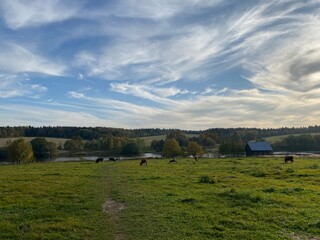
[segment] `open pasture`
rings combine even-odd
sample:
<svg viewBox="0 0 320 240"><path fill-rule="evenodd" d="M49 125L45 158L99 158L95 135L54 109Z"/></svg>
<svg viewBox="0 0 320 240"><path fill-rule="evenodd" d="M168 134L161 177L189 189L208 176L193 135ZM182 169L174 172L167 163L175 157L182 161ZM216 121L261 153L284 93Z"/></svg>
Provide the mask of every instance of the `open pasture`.
<svg viewBox="0 0 320 240"><path fill-rule="evenodd" d="M28 239L32 240L37 239L72 239L76 240L83 239L112 239L112 236L108 235L110 231L110 225L105 215L101 210L101 204L105 201L106 188L105 173L101 165L90 162L62 162L58 163L37 163L26 165L0 165L0 240L15 239L20 240Z"/></svg>
<svg viewBox="0 0 320 240"><path fill-rule="evenodd" d="M116 164L109 165L107 177L108 181L109 197L115 201L124 205L125 209L117 213L118 223L116 229L129 239L264 239L268 240L277 239L320 239L320 164L318 159L295 159L294 163L284 164L283 158L244 158L242 159L201 159L196 162L192 159L178 159L178 164L169 164L167 160L148 160L148 166L141 166L135 161L120 162Z"/></svg>
<svg viewBox="0 0 320 240"><path fill-rule="evenodd" d="M91 162L45 163L16 166L0 166L0 239L115 239L119 240L142 239L261 239L269 240L276 239L320 239L320 163L318 159L295 158L294 163L284 163L283 158L203 159L178 159L176 163L168 163L169 159L148 160L148 165L139 166L140 160L130 160L95 164Z"/></svg>

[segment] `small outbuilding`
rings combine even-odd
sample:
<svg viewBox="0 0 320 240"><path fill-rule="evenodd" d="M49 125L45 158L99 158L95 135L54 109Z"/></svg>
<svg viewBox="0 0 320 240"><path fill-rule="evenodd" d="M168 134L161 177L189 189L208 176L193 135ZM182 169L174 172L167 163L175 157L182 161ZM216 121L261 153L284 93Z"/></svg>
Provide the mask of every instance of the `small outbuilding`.
<svg viewBox="0 0 320 240"><path fill-rule="evenodd" d="M273 154L273 150L271 146L268 142L257 142L251 141L253 142L247 142L245 149L246 153L246 156L256 156L271 155Z"/></svg>

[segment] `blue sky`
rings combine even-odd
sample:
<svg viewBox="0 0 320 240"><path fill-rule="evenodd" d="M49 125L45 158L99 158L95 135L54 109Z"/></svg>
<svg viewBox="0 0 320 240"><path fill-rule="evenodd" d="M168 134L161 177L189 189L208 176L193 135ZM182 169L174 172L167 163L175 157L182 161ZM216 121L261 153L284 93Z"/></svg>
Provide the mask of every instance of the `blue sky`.
<svg viewBox="0 0 320 240"><path fill-rule="evenodd" d="M159 128L204 129L216 127L251 127L268 128L288 126L293 127L319 125L320 111L320 0L148 0L48 0L44 1L38 0L0 0L0 125L5 126L29 125L38 126L96 126L130 128Z"/></svg>

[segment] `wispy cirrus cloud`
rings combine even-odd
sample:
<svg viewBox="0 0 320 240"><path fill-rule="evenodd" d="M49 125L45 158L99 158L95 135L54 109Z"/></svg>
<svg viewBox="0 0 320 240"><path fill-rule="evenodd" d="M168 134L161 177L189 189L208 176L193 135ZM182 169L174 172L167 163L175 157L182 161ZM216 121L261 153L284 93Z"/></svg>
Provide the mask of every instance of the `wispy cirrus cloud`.
<svg viewBox="0 0 320 240"><path fill-rule="evenodd" d="M97 51L84 51L79 53L76 58L79 65L86 68L92 76L100 76L109 80L128 80L128 75L132 79L149 83L161 84L170 82L190 80L195 81L204 80L235 67L241 67L254 75L256 69L251 67L250 63L255 63L263 61L264 56L269 56L273 53L279 54L274 43L280 46L286 46L295 35L305 36L312 33L314 29L305 30L306 25L318 26L317 10L306 13L297 13L302 9L314 5L317 1L307 1L303 3L299 1L271 1L260 3L244 11L234 12L223 21L218 17L208 24L203 25L199 23L191 24L179 24L175 33L160 19L156 25L135 24L136 38L131 36L129 40L120 35L112 44L103 46ZM202 5L198 2L189 1L191 5ZM174 13L169 22L175 23ZM149 4L150 11L157 10ZM297 45L306 43L297 41ZM129 4L127 8L135 8ZM143 31L148 32L144 36Z"/></svg>
<svg viewBox="0 0 320 240"><path fill-rule="evenodd" d="M223 2L222 0L209 0L205 1L193 0L164 0L160 2L156 0L119 0L119 1L108 3L103 7L103 10L99 9L93 13L87 13L90 17L97 16L114 16L123 18L142 19L146 19L155 21L159 21L169 19L176 16L176 15L190 13L190 14L209 7L213 7Z"/></svg>
<svg viewBox="0 0 320 240"><path fill-rule="evenodd" d="M14 75L0 74L0 98L25 97L23 96L25 96L33 98L38 98L42 95L47 92L47 87L41 86L43 85L29 83L30 80L28 75L24 74L18 75Z"/></svg>
<svg viewBox="0 0 320 240"><path fill-rule="evenodd" d="M6 118L0 118L0 126L7 126L8 124L11 126L20 126L24 125L43 126L43 125L50 126L75 126L75 119L77 119L79 126L103 126L105 123L105 126L111 125L115 122L104 119L100 119L93 115L86 112L77 111L76 109L71 110L57 109L51 109L47 107L35 106L30 103L26 109L26 104L15 104L9 107L7 106L0 106L0 112L4 112L6 114Z"/></svg>
<svg viewBox="0 0 320 240"><path fill-rule="evenodd" d="M152 101L164 104L172 104L173 102L174 101L169 98L174 96L183 94L187 94L189 92L186 90L181 90L177 88L173 87L165 88L154 87L143 84L144 85L140 84L118 83L111 83L111 90L117 92L125 94L129 94L138 97L148 99Z"/></svg>
<svg viewBox="0 0 320 240"><path fill-rule="evenodd" d="M149 107L131 103L105 98L99 98L88 96L82 93L73 92L69 92L69 98L80 99L90 105L95 104L97 111L101 112L101 116L107 119L111 116L116 120L118 125L127 126L132 122L143 125L145 127L162 127L181 128L183 122L183 128L188 129L203 129L210 125L214 122L216 127L225 127L226 125L232 127L262 127L269 126L279 127L291 125L298 126L305 126L305 122L307 121L313 124L317 124L317 112L318 100L297 101L296 96L286 96L268 92L263 92L257 89L250 90L234 90L223 95L209 95L211 96L196 95L191 99L185 100L173 101L164 107L158 106Z"/></svg>
<svg viewBox="0 0 320 240"><path fill-rule="evenodd" d="M1 53L0 58L0 71L9 73L35 72L48 75L59 76L64 75L65 66L62 64L55 63L48 59L37 54L36 54L29 50L19 45L11 43L0 43L0 49Z"/></svg>
<svg viewBox="0 0 320 240"><path fill-rule="evenodd" d="M37 26L54 22L61 22L65 20L75 16L78 11L79 11L81 6L81 2L77 1L72 1L48 0L44 3L43 1L39 0L31 0L27 1L19 0L14 1L8 0L3 0L0 8L3 12L3 17L9 28L15 29L32 26Z"/></svg>

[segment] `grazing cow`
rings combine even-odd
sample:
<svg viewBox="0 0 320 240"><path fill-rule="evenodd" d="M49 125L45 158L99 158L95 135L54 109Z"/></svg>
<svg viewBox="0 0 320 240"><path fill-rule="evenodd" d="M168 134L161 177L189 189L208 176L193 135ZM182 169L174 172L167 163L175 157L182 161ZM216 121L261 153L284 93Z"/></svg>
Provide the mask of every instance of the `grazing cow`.
<svg viewBox="0 0 320 240"><path fill-rule="evenodd" d="M199 157L197 156L196 156L193 158L197 161Z"/></svg>
<svg viewBox="0 0 320 240"><path fill-rule="evenodd" d="M170 159L169 163L177 163L176 159L175 158L171 160Z"/></svg>
<svg viewBox="0 0 320 240"><path fill-rule="evenodd" d="M141 167L144 163L147 167L147 159L143 159L140 161L140 165Z"/></svg>
<svg viewBox="0 0 320 240"><path fill-rule="evenodd" d="M103 162L105 160L102 158L97 158L95 162L96 163Z"/></svg>
<svg viewBox="0 0 320 240"><path fill-rule="evenodd" d="M293 157L294 156L285 156L285 160L284 158L285 163L290 162L294 162Z"/></svg>
<svg viewBox="0 0 320 240"><path fill-rule="evenodd" d="M111 157L110 156L109 161L114 161L114 162L118 159Z"/></svg>

